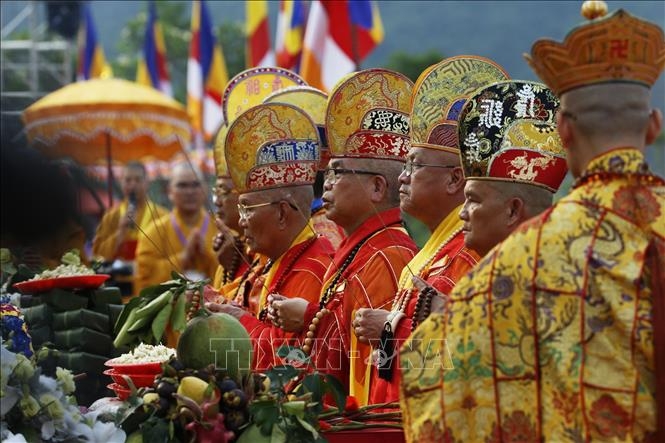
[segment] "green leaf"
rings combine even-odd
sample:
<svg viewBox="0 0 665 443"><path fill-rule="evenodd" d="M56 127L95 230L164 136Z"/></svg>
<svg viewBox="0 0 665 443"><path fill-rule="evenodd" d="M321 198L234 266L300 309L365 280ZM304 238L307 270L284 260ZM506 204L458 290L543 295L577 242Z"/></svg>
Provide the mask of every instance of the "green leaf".
<svg viewBox="0 0 665 443"><path fill-rule="evenodd" d="M279 409L276 403L270 399L265 401L258 401L251 404L249 408L255 424L260 427L261 433L267 436L271 434L271 430L273 426L279 419Z"/></svg>
<svg viewBox="0 0 665 443"><path fill-rule="evenodd" d="M282 404L282 409L289 414L293 415L300 418L304 417L306 402L301 400L296 401L289 401Z"/></svg>
<svg viewBox="0 0 665 443"><path fill-rule="evenodd" d="M173 309L173 303L167 303L160 311L155 317L152 323L151 327L152 333L154 337L157 342L161 342L163 335L172 313Z"/></svg>
<svg viewBox="0 0 665 443"><path fill-rule="evenodd" d="M281 345L277 350L277 354L280 358L284 358L288 356L290 352L294 349L297 349L293 346L287 345Z"/></svg>
<svg viewBox="0 0 665 443"><path fill-rule="evenodd" d="M322 399L325 389L324 383L322 375L318 373L313 374L309 374L305 376L302 383L296 392L298 395L300 391L308 392L312 393L312 402L322 402Z"/></svg>
<svg viewBox="0 0 665 443"><path fill-rule="evenodd" d="M271 390L281 390L286 383L291 379L297 376L299 372L296 368L290 365L281 365L279 366L275 366L271 369L265 372L271 381Z"/></svg>
<svg viewBox="0 0 665 443"><path fill-rule="evenodd" d="M270 443L285 443L287 439L287 436L283 429L279 426L273 426L272 431Z"/></svg>
<svg viewBox="0 0 665 443"><path fill-rule="evenodd" d="M327 373L324 377L325 377L326 385L326 391L330 393L334 398L340 412L344 411L346 403L346 395L344 387L340 381L335 377Z"/></svg>
<svg viewBox="0 0 665 443"><path fill-rule="evenodd" d="M177 296L173 310L171 314L171 326L174 331L181 332L185 330L187 324L186 319L186 298L183 292L180 292Z"/></svg>
<svg viewBox="0 0 665 443"><path fill-rule="evenodd" d="M298 421L302 426L302 427L311 432L314 439L317 439L319 435L317 431L310 423L305 420L301 418L296 416L296 417Z"/></svg>
<svg viewBox="0 0 665 443"><path fill-rule="evenodd" d="M117 334L121 331L120 330L124 324L126 322L130 312L137 307L141 303L141 299L137 297L130 300L124 307L114 326L114 333Z"/></svg>
<svg viewBox="0 0 665 443"><path fill-rule="evenodd" d="M144 423L141 427L143 439L144 442L156 443L169 442L169 426L167 421L159 419L155 416L153 416Z"/></svg>

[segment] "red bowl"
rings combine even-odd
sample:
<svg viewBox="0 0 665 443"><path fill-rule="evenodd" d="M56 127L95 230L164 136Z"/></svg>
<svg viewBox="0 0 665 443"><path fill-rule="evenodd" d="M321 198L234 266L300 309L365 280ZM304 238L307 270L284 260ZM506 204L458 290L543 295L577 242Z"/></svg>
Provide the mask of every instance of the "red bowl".
<svg viewBox="0 0 665 443"><path fill-rule="evenodd" d="M106 375L110 376L116 384L118 384L126 388L130 388L128 384L124 377L128 377L133 381L135 388L148 387L153 386L156 374L122 374L118 373L113 369L109 369L102 372Z"/></svg>
<svg viewBox="0 0 665 443"><path fill-rule="evenodd" d="M162 373L162 362L138 363L129 364L115 363L113 359L107 361L105 365L112 368L116 374L123 374L127 375L138 374L149 374L156 375Z"/></svg>
<svg viewBox="0 0 665 443"><path fill-rule="evenodd" d="M128 389L127 389L116 383L114 383L107 385L107 389L108 388L114 391L119 399L124 401L128 399L131 393L132 392Z"/></svg>

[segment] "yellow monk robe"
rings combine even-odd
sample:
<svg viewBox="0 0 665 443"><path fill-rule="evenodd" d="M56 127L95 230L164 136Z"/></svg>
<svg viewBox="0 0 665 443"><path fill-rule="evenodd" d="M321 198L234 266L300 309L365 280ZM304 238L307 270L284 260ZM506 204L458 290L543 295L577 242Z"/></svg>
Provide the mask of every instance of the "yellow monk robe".
<svg viewBox="0 0 665 443"><path fill-rule="evenodd" d="M210 216L201 209L198 222L195 226L189 227L182 221L176 209L160 219L146 230L144 235L139 237L137 249L135 279L136 293L145 287L158 284L171 279L171 271L182 272L195 271L210 279L214 276L218 265L216 257L212 250L212 243L216 230ZM182 269L182 265L177 256L182 252L187 240L194 229L198 229L203 233L204 245L201 254L195 258L193 269Z"/></svg>
<svg viewBox="0 0 665 443"><path fill-rule="evenodd" d="M656 428L656 383L664 376L655 372L654 355L664 353L665 349L654 349L655 324L650 314L665 301L665 290L660 272L665 262L665 181L649 172L642 153L635 149L617 149L595 158L569 194L543 214L522 224L509 238L495 247L452 291L443 314L433 314L421 324L401 350L402 380L401 399L405 432L409 442L462 441L466 442L535 441L560 442L589 441L644 441Z"/></svg>
<svg viewBox="0 0 665 443"><path fill-rule="evenodd" d="M107 261L112 261L116 259L131 260L135 259L138 238L142 235L140 231L145 231L155 221L168 213L167 209L153 202L148 200L137 208L134 219L140 229L135 228L131 229L127 229L123 243L118 248L118 233L120 222L124 217L127 212L128 202L126 199L105 213L97 229L93 244L93 255L102 257Z"/></svg>

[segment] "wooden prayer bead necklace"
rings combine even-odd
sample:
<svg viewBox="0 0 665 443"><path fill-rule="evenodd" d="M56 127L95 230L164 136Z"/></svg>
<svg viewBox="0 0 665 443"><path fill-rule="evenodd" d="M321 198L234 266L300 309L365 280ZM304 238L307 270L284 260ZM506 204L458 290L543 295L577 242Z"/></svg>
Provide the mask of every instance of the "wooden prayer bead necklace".
<svg viewBox="0 0 665 443"><path fill-rule="evenodd" d="M300 249L288 264L275 283L269 288L269 292L278 292L285 279L289 274L291 269L299 259L316 240L318 236L313 236L303 243ZM264 321L266 320L268 312L267 297L266 300L265 305L261 310L259 314L259 320ZM266 275L270 270L274 262L269 260L262 272L260 276Z"/></svg>
<svg viewBox="0 0 665 443"><path fill-rule="evenodd" d="M447 246L450 241L462 231L462 228L458 228L451 233L441 244L434 254L429 258L423 266L419 269L417 274L414 274L422 277L425 271L429 270L430 267L435 259L439 254L441 250ZM409 289L402 289L400 295L394 303L391 312L400 312L405 313L409 300L410 302L411 295L415 288ZM400 287L404 288L407 284L405 279L400 282ZM417 304L420 300L421 294L426 291L420 291L418 294ZM408 278L408 274L404 277ZM431 297L430 299L430 306L431 304Z"/></svg>
<svg viewBox="0 0 665 443"><path fill-rule="evenodd" d="M242 257L242 252L243 244L242 240L238 237L234 237L234 254L232 260L231 265L228 270L224 268L222 283L224 285L233 281L234 277L240 266Z"/></svg>
<svg viewBox="0 0 665 443"><path fill-rule="evenodd" d="M333 295L338 283L346 269L350 266L361 247L376 233L374 232L369 235L357 243L347 256L328 286L327 287L319 303L319 310L312 320L308 328L302 349L307 355L311 350L316 330L321 319L331 311L325 307L333 299Z"/></svg>

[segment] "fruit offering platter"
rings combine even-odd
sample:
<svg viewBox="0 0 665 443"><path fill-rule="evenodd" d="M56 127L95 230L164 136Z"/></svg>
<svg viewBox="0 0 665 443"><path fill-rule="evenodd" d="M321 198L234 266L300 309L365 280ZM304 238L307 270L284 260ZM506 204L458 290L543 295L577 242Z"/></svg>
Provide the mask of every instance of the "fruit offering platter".
<svg viewBox="0 0 665 443"><path fill-rule="evenodd" d="M131 410L122 423L130 441L157 441L214 443L221 442L256 443L317 442L334 441L336 432L343 432L347 442L359 438L357 432L379 433L383 443L402 442L401 415L397 404L384 404L359 407L353 397L346 396L341 382L333 377L316 371L299 349L285 346L277 350L284 363L263 373L250 372L252 353L251 339L238 320L227 314L212 314L201 311L188 323L177 344L176 355L161 363L156 362L170 354L171 350L161 350L158 358L135 362L131 356L106 362L113 372L114 384L110 386ZM139 354L155 350L153 346L142 345Z"/></svg>

